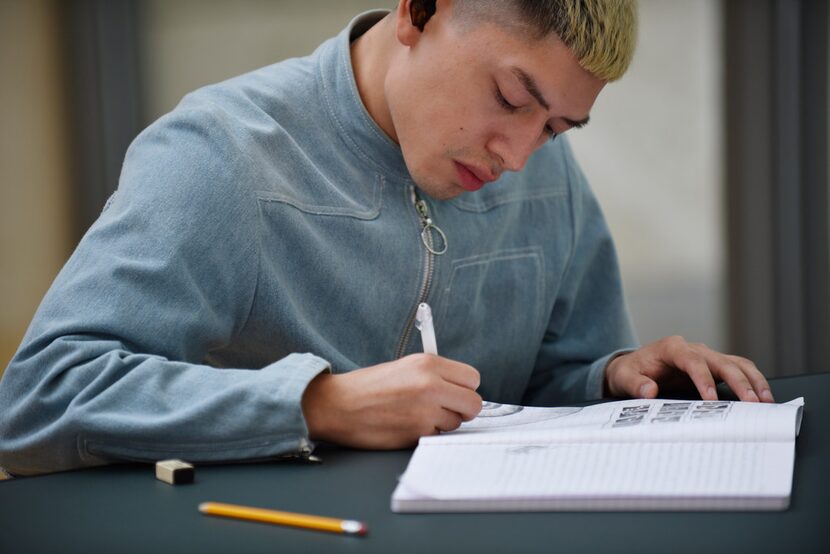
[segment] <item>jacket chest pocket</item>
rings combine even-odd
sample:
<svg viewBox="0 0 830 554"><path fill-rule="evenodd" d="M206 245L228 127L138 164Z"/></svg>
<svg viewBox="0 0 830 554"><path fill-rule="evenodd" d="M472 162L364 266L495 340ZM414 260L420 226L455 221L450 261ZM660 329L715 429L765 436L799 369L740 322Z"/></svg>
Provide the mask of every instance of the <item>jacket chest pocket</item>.
<svg viewBox="0 0 830 554"><path fill-rule="evenodd" d="M448 284L442 292L442 303L436 323L440 355L472 365L481 372L481 386L478 391L484 399L503 402L518 402L521 398L531 373L544 333L545 324L544 277L544 254L539 246L502 250L453 261Z"/></svg>

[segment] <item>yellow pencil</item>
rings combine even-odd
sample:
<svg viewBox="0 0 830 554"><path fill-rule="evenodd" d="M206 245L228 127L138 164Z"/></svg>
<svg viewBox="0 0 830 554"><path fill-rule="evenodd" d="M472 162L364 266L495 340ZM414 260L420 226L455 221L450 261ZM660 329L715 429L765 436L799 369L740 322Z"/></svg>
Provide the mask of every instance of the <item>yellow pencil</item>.
<svg viewBox="0 0 830 554"><path fill-rule="evenodd" d="M204 502L199 505L199 511L207 515L219 516L282 525L353 535L363 536L367 534L368 529L365 523L353 520L345 520L333 518L287 512L214 502Z"/></svg>

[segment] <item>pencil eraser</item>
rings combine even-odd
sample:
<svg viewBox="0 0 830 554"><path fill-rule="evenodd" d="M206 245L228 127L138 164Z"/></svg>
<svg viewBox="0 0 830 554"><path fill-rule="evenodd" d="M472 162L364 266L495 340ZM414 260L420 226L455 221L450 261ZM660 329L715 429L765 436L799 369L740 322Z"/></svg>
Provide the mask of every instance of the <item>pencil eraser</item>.
<svg viewBox="0 0 830 554"><path fill-rule="evenodd" d="M195 474L194 466L181 460L174 459L163 460L156 463L156 478L172 485L193 483Z"/></svg>

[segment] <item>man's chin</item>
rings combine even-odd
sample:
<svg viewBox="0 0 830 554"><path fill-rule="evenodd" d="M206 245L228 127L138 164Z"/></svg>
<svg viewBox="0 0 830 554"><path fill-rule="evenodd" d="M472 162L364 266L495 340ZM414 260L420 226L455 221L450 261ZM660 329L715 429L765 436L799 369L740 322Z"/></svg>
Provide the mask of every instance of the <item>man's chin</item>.
<svg viewBox="0 0 830 554"><path fill-rule="evenodd" d="M458 197L467 192L465 189L453 183L453 184L438 186L427 186L416 183L419 190L428 196L432 199L441 201L450 200Z"/></svg>

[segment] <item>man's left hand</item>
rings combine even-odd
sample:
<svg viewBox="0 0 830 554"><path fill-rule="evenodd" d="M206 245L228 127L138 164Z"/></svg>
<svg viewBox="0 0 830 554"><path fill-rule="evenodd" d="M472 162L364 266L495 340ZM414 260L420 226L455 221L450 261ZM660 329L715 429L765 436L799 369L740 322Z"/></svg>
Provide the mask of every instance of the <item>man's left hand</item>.
<svg viewBox="0 0 830 554"><path fill-rule="evenodd" d="M752 361L741 357L719 353L702 344L690 343L677 336L662 339L632 352L617 357L605 368L605 391L611 396L625 396L647 398L656 398L662 388L672 390L681 382L692 383L704 400L717 400L716 380L725 382L741 401L756 402L774 402L768 382Z"/></svg>

